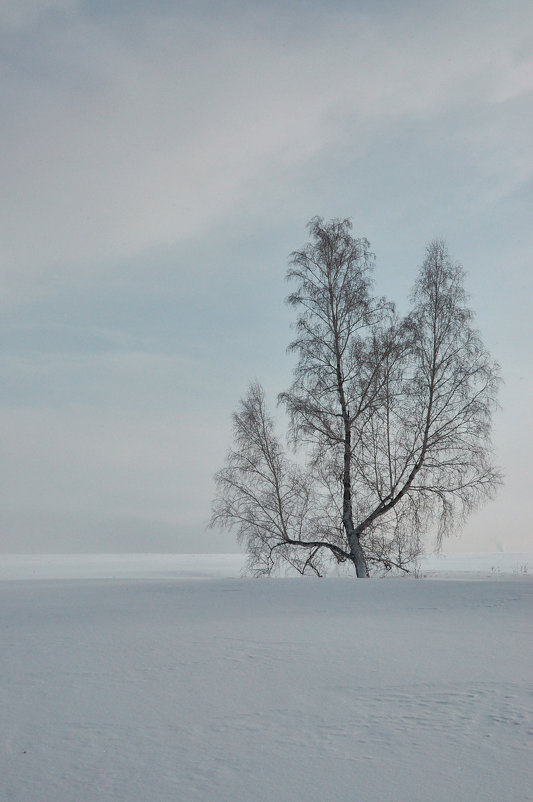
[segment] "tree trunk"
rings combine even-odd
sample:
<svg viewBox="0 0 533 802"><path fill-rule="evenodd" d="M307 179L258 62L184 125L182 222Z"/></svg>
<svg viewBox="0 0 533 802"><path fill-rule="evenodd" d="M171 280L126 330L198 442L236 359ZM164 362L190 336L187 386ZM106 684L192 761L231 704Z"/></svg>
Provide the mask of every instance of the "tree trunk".
<svg viewBox="0 0 533 802"><path fill-rule="evenodd" d="M343 523L349 545L351 558L356 570L356 576L359 578L367 578L369 574L363 550L361 546L358 534L354 527L351 494L351 431L349 415L344 402L344 397L341 393L341 398L345 427L343 486Z"/></svg>
<svg viewBox="0 0 533 802"><path fill-rule="evenodd" d="M365 578L369 576L368 569L362 548L359 541L359 536L354 527L351 490L351 466L352 452L351 445L352 423L346 399L344 374L342 367L342 352L339 340L339 330L335 307L335 295L331 281L331 277L328 269L330 311L336 361L336 371L337 389L344 429L343 502L343 513L342 520L349 546L351 558L356 570L356 577Z"/></svg>
<svg viewBox="0 0 533 802"><path fill-rule="evenodd" d="M350 556L355 568L357 578L369 578L369 573L368 568L362 547L360 543L359 538L355 530L352 525L352 530L350 534L347 533L350 547Z"/></svg>
<svg viewBox="0 0 533 802"><path fill-rule="evenodd" d="M352 553L352 560L354 564L356 571L356 576L359 578L368 578L369 576L368 568L366 562L363 551L360 545L359 540L355 534L356 545L354 550L354 548L351 549Z"/></svg>

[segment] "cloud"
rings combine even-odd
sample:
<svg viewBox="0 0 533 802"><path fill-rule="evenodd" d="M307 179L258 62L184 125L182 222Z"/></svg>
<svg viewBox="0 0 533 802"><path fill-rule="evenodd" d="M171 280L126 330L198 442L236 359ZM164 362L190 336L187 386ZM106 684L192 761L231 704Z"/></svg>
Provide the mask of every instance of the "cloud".
<svg viewBox="0 0 533 802"><path fill-rule="evenodd" d="M128 14L87 13L70 2L52 14L46 4L27 3L17 15L19 29L2 36L9 78L2 87L7 122L2 131L0 157L5 178L0 223L4 294L18 295L102 274L113 260L129 257L160 243L172 243L200 236L251 203L271 172L289 181L325 152L350 143L354 153L363 153L381 127L442 116L458 110L520 98L532 88L525 38L518 29L520 19L502 20L499 14L478 12L474 28L464 27L460 6L430 19L400 12L375 17L343 6L333 11L321 4L314 7L314 15L298 28L298 11L287 12L277 28L259 4L237 16L242 4L220 6L233 12L208 13L164 9L152 14L136 3ZM465 140L482 136L483 122ZM530 158L525 156L521 168L531 172Z"/></svg>
<svg viewBox="0 0 533 802"><path fill-rule="evenodd" d="M442 234L467 268L481 327L506 372L506 412L497 426L497 439L512 469L508 488L501 495L501 517L517 508L516 529L527 513L518 503L529 452L516 399L526 397L515 373L528 364L531 231L529 210L533 170L531 94L533 90L529 5L518 1L438 4L301 0L294 4L195 0L21 2L0 4L0 97L4 111L0 137L0 281L3 388L2 425L10 507L5 521L11 544L24 532L25 543L70 544L74 529L81 545L100 547L107 536L122 548L133 531L139 544L158 531L158 542L183 547L183 525L200 530L208 512L212 476L230 439L230 411L249 378L259 374L272 396L287 384L291 361L281 358L290 335L282 279L287 254L305 239L304 223L312 214L354 215L356 233L368 236L378 255L378 290L403 303L428 238Z"/></svg>
<svg viewBox="0 0 533 802"><path fill-rule="evenodd" d="M10 0L0 0L0 29L6 30L13 33L33 28L42 18L51 15L56 16L77 10L79 6L79 0L18 0L14 3Z"/></svg>
<svg viewBox="0 0 533 802"><path fill-rule="evenodd" d="M123 409L117 404L105 411L100 407L36 408L2 409L2 418L6 427L2 436L3 456L10 468L3 486L10 508L32 513L35 521L39 519L39 509L64 511L74 515L78 510L82 518L87 513L134 519L187 525L207 520L209 512L205 501L206 491L212 492L211 472L205 474L205 454L221 462L229 435L227 422L221 421L218 435L205 427L205 418L185 403L171 411L150 411Z"/></svg>

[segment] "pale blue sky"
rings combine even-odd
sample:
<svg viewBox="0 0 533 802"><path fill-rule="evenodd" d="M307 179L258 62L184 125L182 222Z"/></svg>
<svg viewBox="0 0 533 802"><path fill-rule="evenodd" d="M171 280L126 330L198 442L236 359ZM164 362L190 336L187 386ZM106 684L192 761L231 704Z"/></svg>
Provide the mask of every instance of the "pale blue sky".
<svg viewBox="0 0 533 802"><path fill-rule="evenodd" d="M428 239L442 235L468 272L468 286L485 341L502 366L504 381L494 440L507 480L496 501L470 520L461 539L447 542L446 550L533 549L533 518L529 501L533 439L530 408L533 389L531 307L533 234L533 16L529 2L248 2L131 2L19 0L0 4L1 198L0 230L2 373L2 551L226 551L238 548L232 535L204 531L213 490L212 479L230 442L230 413L252 377L263 381L272 401L289 380L290 312L284 307L286 255L306 240L305 222L313 215L353 217L355 233L369 238L377 257L376 285L403 309Z"/></svg>

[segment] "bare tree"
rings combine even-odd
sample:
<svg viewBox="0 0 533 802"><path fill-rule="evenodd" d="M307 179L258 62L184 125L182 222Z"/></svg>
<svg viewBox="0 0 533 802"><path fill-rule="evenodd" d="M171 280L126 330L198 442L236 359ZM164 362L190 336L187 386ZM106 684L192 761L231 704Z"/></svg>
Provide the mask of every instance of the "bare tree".
<svg viewBox="0 0 533 802"><path fill-rule="evenodd" d="M236 444L225 468L217 475L218 493L212 522L237 526L255 572L267 573L283 559L302 571L322 573L329 559L352 562L359 577L368 576L370 568L409 570L421 552L425 533L436 528L437 543L483 500L492 496L501 479L491 462L490 428L499 380L497 365L491 360L472 324L474 316L468 307L462 268L451 261L443 241L430 243L412 295L413 311L403 320L398 319L391 304L372 294L373 257L366 240L352 238L350 221L313 219L309 225L311 241L292 254L287 277L296 285L287 302L297 310L296 337L289 347L298 355L293 385L279 397L288 412L292 445L306 454L306 470L291 464L274 435L260 388L255 384L234 419Z"/></svg>
<svg viewBox="0 0 533 802"><path fill-rule="evenodd" d="M266 411L263 388L254 382L233 416L234 447L227 455L226 465L214 476L219 493L213 504L212 525L235 526L239 540L247 549L249 569L256 575L270 574L272 570L285 561L302 574L308 569L321 576L322 561L320 552L324 549L341 561L350 556L334 543L317 537L316 532L321 530L315 516L316 500L311 477L298 466L287 459L282 446L274 432L273 421Z"/></svg>
<svg viewBox="0 0 533 802"><path fill-rule="evenodd" d="M373 257L366 239L355 239L350 235L351 223L347 220L335 220L326 225L321 218L314 218L308 226L313 240L302 249L292 254L287 279L296 283L296 289L286 300L299 311L296 323L297 337L289 347L299 356L293 386L279 397L289 413L293 443L305 440L312 445L315 464L326 459L329 464L342 454L342 521L350 554L359 576L366 576L369 572L354 522L352 500L352 452L376 406L382 389L383 366L387 337L383 337L382 326L393 309L382 299L375 299L372 294L371 276Z"/></svg>

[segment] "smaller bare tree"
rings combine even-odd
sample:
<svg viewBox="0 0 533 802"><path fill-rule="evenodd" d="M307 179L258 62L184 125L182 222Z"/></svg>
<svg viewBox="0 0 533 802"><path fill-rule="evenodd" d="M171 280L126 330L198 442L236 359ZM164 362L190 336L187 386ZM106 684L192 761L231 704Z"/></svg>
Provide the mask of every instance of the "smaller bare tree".
<svg viewBox="0 0 533 802"><path fill-rule="evenodd" d="M308 569L320 576L324 567L321 551L325 549L339 561L347 559L349 555L336 545L317 538L316 501L312 479L297 465L288 459L274 429L273 421L266 410L263 388L257 383L252 383L245 398L240 400L239 409L233 414L234 447L227 455L226 465L215 476L218 493L213 505L211 526L217 525L235 527L239 541L247 550L249 571L258 576L268 574L286 562L303 575Z"/></svg>

